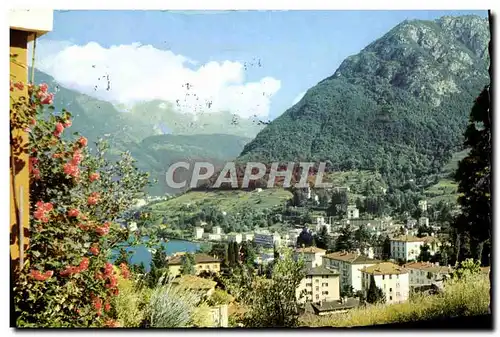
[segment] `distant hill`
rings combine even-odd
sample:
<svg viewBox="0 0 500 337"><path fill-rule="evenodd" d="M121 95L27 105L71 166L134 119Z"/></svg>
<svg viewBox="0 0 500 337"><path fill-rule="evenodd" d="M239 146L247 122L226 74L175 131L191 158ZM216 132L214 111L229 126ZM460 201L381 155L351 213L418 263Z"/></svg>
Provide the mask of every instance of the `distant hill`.
<svg viewBox="0 0 500 337"><path fill-rule="evenodd" d="M119 111L119 107L112 104L63 87L50 76L40 71L35 71L35 82L49 84L50 90L56 92L54 104L56 111L64 108L72 113L73 121L71 132L78 132L87 137L91 148L99 138L107 139L111 146L109 158L115 160L120 152L129 151L138 162L136 166L148 172L159 181L149 192L153 195L162 195L166 193L180 192L169 189L165 184L165 173L169 165L177 161L186 161L203 160L219 165L238 156L243 148L251 139L242 135L254 135L260 127L249 120L244 120L231 126L225 125L228 113L211 114L198 118L196 123L192 121L193 115L179 113L167 109L162 116L158 107L159 102L149 102L136 105L132 110L127 112ZM164 134L165 130L161 130L160 126L168 130L168 134Z"/></svg>
<svg viewBox="0 0 500 337"><path fill-rule="evenodd" d="M359 53L344 60L335 73L308 90L303 98L262 130L255 139L246 145L238 160L291 161L307 160L329 162L332 169L337 171L370 170L379 171L390 186L400 186L413 179L419 180L433 174L438 174L454 153L462 150L463 134L473 102L484 86L489 83L488 71L489 59L487 48L490 37L487 19L476 16L444 17L434 21L405 20L379 39L370 44Z"/></svg>

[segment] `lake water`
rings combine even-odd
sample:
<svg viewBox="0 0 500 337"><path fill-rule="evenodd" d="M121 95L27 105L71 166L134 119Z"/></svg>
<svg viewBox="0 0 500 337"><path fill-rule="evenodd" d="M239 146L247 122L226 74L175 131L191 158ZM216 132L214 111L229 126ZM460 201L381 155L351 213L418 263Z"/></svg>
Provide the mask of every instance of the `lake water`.
<svg viewBox="0 0 500 337"><path fill-rule="evenodd" d="M170 240L167 242L163 242L162 244L165 248L167 255L171 255L178 252L190 252L194 253L200 248L200 244L194 242L179 240ZM130 262L132 264L139 264L143 262L147 271L150 271L150 266L152 255L145 246L136 246L127 248L127 251L132 251Z"/></svg>

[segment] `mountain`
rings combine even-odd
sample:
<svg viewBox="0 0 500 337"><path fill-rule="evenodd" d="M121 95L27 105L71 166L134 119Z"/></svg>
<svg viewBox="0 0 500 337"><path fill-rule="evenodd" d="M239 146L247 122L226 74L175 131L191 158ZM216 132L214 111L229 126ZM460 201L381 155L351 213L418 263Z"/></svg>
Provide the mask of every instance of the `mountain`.
<svg viewBox="0 0 500 337"><path fill-rule="evenodd" d="M484 86L489 83L488 71L489 57L487 47L490 37L487 19L476 16L448 17L432 21L415 20L402 22L379 39L370 44L359 53L344 60L335 73L308 90L301 100L273 121L244 147L238 160L283 161L328 161L332 170L376 170L386 178L390 186L401 185L416 178L420 180L429 175L438 173L454 152L462 150L463 134L473 102Z"/></svg>
<svg viewBox="0 0 500 337"><path fill-rule="evenodd" d="M165 183L165 172L171 164L177 161L183 161L191 163L196 160L206 161L219 165L238 156L245 144L251 140L248 136L254 136L261 127L249 120L239 120L231 125L225 121L229 118L234 119L229 113L197 114L202 116L193 121L193 115L176 112L171 109L160 108L162 101L138 103L128 111L122 111L121 107L112 104L66 88L57 83L50 75L35 70L35 83L48 83L51 91L55 92L54 106L57 112L64 108L72 113L73 119L71 133L78 132L87 137L91 148L96 141L101 138L107 139L110 145L109 159L118 161L120 152L129 151L136 160L139 168L150 173L158 182L148 192L153 195L178 192L167 187Z"/></svg>

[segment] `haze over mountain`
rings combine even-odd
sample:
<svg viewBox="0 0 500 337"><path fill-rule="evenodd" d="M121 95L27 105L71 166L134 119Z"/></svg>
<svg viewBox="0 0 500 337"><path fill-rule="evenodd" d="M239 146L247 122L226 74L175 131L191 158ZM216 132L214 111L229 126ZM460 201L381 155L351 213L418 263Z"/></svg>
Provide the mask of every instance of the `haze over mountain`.
<svg viewBox="0 0 500 337"><path fill-rule="evenodd" d="M379 39L370 44L358 54L347 58L333 74L308 90L302 99L261 131L254 140L246 145L239 160L292 161L306 160L317 161L330 161L334 170L348 170L361 169L376 170L383 174L392 185L402 185L414 178L419 179L438 172L451 157L453 153L461 149L463 134L474 99L489 81L488 74L489 57L487 47L490 37L487 19L476 16L444 17L434 21L415 20L402 22Z"/></svg>

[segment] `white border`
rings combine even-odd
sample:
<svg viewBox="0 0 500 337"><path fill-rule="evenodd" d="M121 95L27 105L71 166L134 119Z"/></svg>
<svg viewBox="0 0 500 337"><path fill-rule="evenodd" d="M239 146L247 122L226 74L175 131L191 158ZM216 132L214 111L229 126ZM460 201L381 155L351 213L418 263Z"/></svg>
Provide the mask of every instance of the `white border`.
<svg viewBox="0 0 500 337"><path fill-rule="evenodd" d="M39 2L32 0L17 0L7 8L47 8L68 9L163 9L180 10L195 9L199 10L204 9L220 10L237 9L241 10L260 9L284 10L289 9L379 9L387 9L414 10L419 9L454 10L493 9L495 13L499 1L476 0L472 2L458 1L431 1L419 0L395 1L385 0L353 1L297 0L280 1L266 0L249 0L227 1L213 0L209 3L205 0L184 0L158 1L144 0L140 1L110 0L88 0L77 3L73 1L63 0ZM4 108L4 116L2 120L2 130L0 134L4 139L0 144L1 155L0 176L4 178L1 200L3 219L9 219L9 199L8 160L9 156L8 137L7 107L9 98L7 94L8 53L5 49L0 55L4 80L0 82L1 97ZM7 245L8 229L8 221L4 221L4 244L0 246L1 252L0 267L5 276L1 279L3 295L2 317L4 321L2 325L4 331L9 335L15 333L14 329L9 329L9 285L7 273L9 269L7 255L9 249ZM0 30L3 48L7 49L9 37L6 29ZM257 333L262 334L285 334L294 333L293 331L278 331L262 330ZM179 332L169 331L159 331L159 333L172 335L196 333L196 330ZM2 1L0 6L4 9L3 14L0 18L8 21L8 14L6 3ZM84 331L60 331L82 336ZM494 199L495 205L494 209L500 209L500 199ZM27 335L33 335L38 334L42 331L29 331L22 334ZM499 46L497 28L494 35L496 45ZM236 333L239 335L248 334L252 332L243 330ZM322 330L324 334L336 334L335 330L329 331ZM130 331L129 334L139 335L142 331ZM497 245L495 245L495 258L500 257L497 253ZM304 333L305 331L299 329L296 333ZM407 333L418 335L419 331ZM438 335L438 333L427 332L431 335ZM498 65L497 54L494 61ZM495 87L494 95L499 90ZM498 148L495 140L494 149ZM57 332L46 332L51 335ZM497 17L496 25L500 24ZM498 226L495 232L500 231ZM499 297L495 294L495 300ZM458 334L461 332L452 332Z"/></svg>

